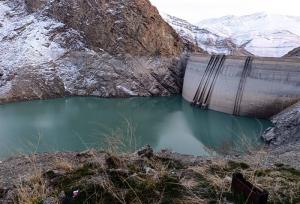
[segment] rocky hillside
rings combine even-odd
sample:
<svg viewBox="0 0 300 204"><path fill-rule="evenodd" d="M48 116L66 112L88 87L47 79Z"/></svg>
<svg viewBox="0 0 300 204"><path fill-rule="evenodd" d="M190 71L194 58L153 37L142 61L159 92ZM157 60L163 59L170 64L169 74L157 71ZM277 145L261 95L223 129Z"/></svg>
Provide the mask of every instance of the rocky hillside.
<svg viewBox="0 0 300 204"><path fill-rule="evenodd" d="M203 29L184 20L167 14L162 14L163 18L169 23L186 42L190 42L191 44L195 44L202 49L211 54L242 55L253 55L245 50L243 46L239 46L233 42L231 38L218 35L206 29Z"/></svg>
<svg viewBox="0 0 300 204"><path fill-rule="evenodd" d="M225 38L229 38L239 47L244 47L249 52L257 56L274 57L281 57L300 45L300 17L276 15L265 13L255 13L255 14L243 16L227 16L219 18L200 21L196 26L200 27Z"/></svg>
<svg viewBox="0 0 300 204"><path fill-rule="evenodd" d="M262 137L266 143L270 144L277 147L283 145L300 143L300 102L297 103L278 114L273 117L272 120L274 127L268 129L262 136Z"/></svg>
<svg viewBox="0 0 300 204"><path fill-rule="evenodd" d="M294 49L284 56L285 57L300 57L300 48L296 48Z"/></svg>
<svg viewBox="0 0 300 204"><path fill-rule="evenodd" d="M272 117L271 120L273 122L274 126L266 130L262 136L262 139L267 143L270 150L270 154L274 157L278 158L279 161L289 162L296 165L299 169L300 163L300 101L278 114Z"/></svg>
<svg viewBox="0 0 300 204"><path fill-rule="evenodd" d="M142 96L159 95L168 95L180 92L182 83L184 56L182 55L188 48L177 34L160 16L156 8L151 5L148 0L117 0L113 1L99 0L76 0L72 1L62 0L0 0L0 103L23 100L58 97L68 95L90 95L106 97L115 96L125 96L138 95ZM194 49L193 45L189 45L189 49Z"/></svg>

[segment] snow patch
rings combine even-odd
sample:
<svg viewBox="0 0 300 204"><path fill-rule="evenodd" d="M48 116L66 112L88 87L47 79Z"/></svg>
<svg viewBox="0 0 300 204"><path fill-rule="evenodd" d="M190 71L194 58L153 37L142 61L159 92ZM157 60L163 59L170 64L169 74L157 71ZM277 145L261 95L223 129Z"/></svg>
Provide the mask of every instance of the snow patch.
<svg viewBox="0 0 300 204"><path fill-rule="evenodd" d="M230 54L237 48L235 44L231 41L231 39L213 33L205 29L202 29L195 25L191 24L188 22L184 20L167 14L161 13L162 17L164 18L166 22L170 24L184 40L191 42L197 45L197 46L211 54Z"/></svg>
<svg viewBox="0 0 300 204"><path fill-rule="evenodd" d="M66 89L72 86L72 84L79 74L78 67L72 63L62 62L57 69L54 65L60 63L59 59L63 58L70 50L74 51L87 50L84 43L83 39L78 32L72 29L66 29L64 24L48 17L41 16L37 13L29 14L22 6L16 7L13 10L4 3L7 1L0 1L0 71L2 76L0 76L0 94L1 96L11 90L13 77L8 77L14 75L18 75L23 69L28 68L28 72L32 72L33 75L38 74L42 75L47 85L48 81L53 81L57 74L63 81ZM63 33L60 28L65 28ZM85 83L91 83L89 80ZM71 41L65 39L73 39Z"/></svg>
<svg viewBox="0 0 300 204"><path fill-rule="evenodd" d="M5 15L1 22L2 22L2 27L0 27L0 49L1 57L0 66L7 67L5 68L12 69L21 66L32 65L36 65L55 60L64 54L65 50L58 44L50 40L51 34L56 29L64 26L65 25L49 18L38 20L34 14L30 15L15 15L11 18L9 15ZM0 2L1 13L9 11L4 5Z"/></svg>

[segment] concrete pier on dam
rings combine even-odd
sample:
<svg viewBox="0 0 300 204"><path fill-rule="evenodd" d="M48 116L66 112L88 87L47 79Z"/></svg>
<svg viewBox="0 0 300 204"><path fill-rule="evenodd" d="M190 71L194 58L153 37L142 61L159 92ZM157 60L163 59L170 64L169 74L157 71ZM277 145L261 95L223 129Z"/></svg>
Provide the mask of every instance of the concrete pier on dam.
<svg viewBox="0 0 300 204"><path fill-rule="evenodd" d="M300 59L294 58L273 58L251 57L228 56L212 55L192 55L189 59L186 69L183 88L183 98L199 108L204 108L241 116L248 116L262 118L268 118L278 113L284 109L300 100Z"/></svg>

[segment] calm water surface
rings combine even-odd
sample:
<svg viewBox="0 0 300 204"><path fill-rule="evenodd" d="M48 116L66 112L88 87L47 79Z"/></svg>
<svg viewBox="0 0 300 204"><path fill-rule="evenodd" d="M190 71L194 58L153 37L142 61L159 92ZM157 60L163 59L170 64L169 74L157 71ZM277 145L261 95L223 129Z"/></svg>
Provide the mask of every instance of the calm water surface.
<svg viewBox="0 0 300 204"><path fill-rule="evenodd" d="M79 97L40 101L24 102L4 105L0 105L0 159L16 154L23 153L60 151L79 151L91 148L104 149L111 145L106 141L117 141L121 140L123 145L118 145L126 149L138 147L149 144L157 150L167 148L182 153L198 155L221 154L234 150L243 150L245 145L250 143L256 146L260 144L260 133L272 124L268 121L242 117L237 117L217 112L197 109L193 107L179 96L174 97L140 98L118 99L104 99L89 97Z"/></svg>

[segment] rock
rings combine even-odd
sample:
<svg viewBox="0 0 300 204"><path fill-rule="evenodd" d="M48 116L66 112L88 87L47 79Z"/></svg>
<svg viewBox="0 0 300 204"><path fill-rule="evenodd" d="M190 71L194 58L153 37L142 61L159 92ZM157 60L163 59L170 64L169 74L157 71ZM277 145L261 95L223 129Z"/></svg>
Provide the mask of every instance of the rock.
<svg viewBox="0 0 300 204"><path fill-rule="evenodd" d="M91 157L95 157L93 156L97 155L97 151L94 149L90 149L85 151L84 151L77 154L76 156L79 157L87 157L85 158Z"/></svg>
<svg viewBox="0 0 300 204"><path fill-rule="evenodd" d="M53 197L49 197L43 200L43 204L55 204L59 203L58 200Z"/></svg>
<svg viewBox="0 0 300 204"><path fill-rule="evenodd" d="M300 47L298 48L296 48L291 51L284 56L285 57L300 57Z"/></svg>
<svg viewBox="0 0 300 204"><path fill-rule="evenodd" d="M154 152L152 148L151 149L150 145L147 145L145 146L136 152L137 155L143 158L144 157L148 158L152 158L154 156Z"/></svg>
<svg viewBox="0 0 300 204"><path fill-rule="evenodd" d="M0 199L4 198L7 193L9 190L10 189L4 188L0 188Z"/></svg>
<svg viewBox="0 0 300 204"><path fill-rule="evenodd" d="M268 130L267 128L262 136L263 140L268 144L270 144L272 140L273 140L277 137L276 136L274 132L274 128L268 128Z"/></svg>
<svg viewBox="0 0 300 204"><path fill-rule="evenodd" d="M267 129L262 136L262 138L264 141L272 146L278 147L278 146L296 143L300 143L300 102L299 102L273 117L272 120L274 127L270 128Z"/></svg>
<svg viewBox="0 0 300 204"><path fill-rule="evenodd" d="M48 178L50 183L55 184L67 173L63 171L54 170L50 170L48 171L43 175L47 178Z"/></svg>
<svg viewBox="0 0 300 204"><path fill-rule="evenodd" d="M66 195L64 191L62 191L58 194L60 195L58 196L60 200L63 200L66 196Z"/></svg>
<svg viewBox="0 0 300 204"><path fill-rule="evenodd" d="M144 171L145 169L146 174L152 174L150 173L154 174L157 173L153 168L146 166L144 166Z"/></svg>

